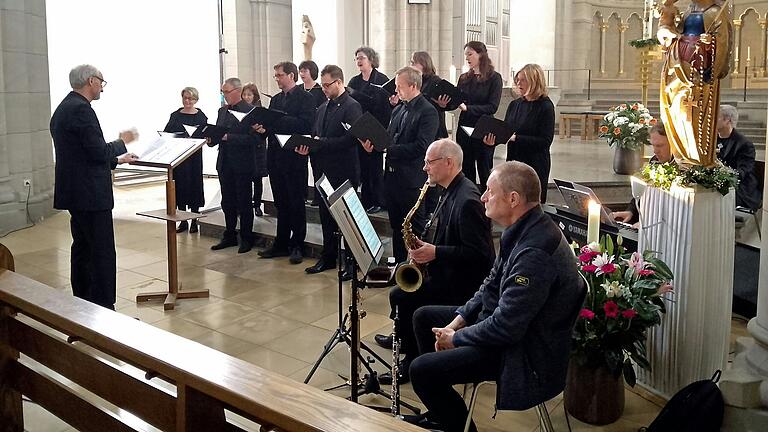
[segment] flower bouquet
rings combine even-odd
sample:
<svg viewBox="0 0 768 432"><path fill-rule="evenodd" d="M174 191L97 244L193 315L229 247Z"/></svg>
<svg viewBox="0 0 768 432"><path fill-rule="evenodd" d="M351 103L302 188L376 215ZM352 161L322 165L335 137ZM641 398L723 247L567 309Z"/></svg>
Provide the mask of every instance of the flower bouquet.
<svg viewBox="0 0 768 432"><path fill-rule="evenodd" d="M632 174L641 168L642 163L643 144L650 144L650 129L658 122L650 114L647 108L639 103L630 104L626 103L612 108L604 117L599 128L599 137L607 139L609 145L615 148L613 168L617 174Z"/></svg>
<svg viewBox="0 0 768 432"><path fill-rule="evenodd" d="M588 290L584 305L577 320L573 337L572 356L579 365L591 367L604 366L617 378L622 374L629 385L634 386L636 379L633 363L645 369L651 369L646 356L646 334L649 327L661 324L661 314L666 312L663 295L673 290L670 282L674 277L667 265L652 252L626 254L619 235L615 247L610 236L603 236L599 244L593 243L579 249L579 272L587 282Z"/></svg>

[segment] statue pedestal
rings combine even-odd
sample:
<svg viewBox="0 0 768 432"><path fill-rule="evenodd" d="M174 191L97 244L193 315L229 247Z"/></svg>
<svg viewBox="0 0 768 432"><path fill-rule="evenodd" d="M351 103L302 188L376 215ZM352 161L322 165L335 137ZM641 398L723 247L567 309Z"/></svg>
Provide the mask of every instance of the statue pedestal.
<svg viewBox="0 0 768 432"><path fill-rule="evenodd" d="M733 190L726 196L704 188L684 188L673 186L670 192L648 186L640 201L641 228L639 235L638 250L656 250L674 273L672 302L667 302L667 314L663 316L661 325L650 330L647 343L648 357L652 371L638 370L638 380L652 392L667 399L690 382L711 378L716 369L725 369L729 347L734 257L734 224L735 194Z"/></svg>

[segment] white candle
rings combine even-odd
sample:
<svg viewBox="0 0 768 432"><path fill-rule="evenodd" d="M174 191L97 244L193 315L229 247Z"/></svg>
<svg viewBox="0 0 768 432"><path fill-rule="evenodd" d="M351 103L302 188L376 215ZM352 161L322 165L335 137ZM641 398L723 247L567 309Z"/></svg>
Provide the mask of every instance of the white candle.
<svg viewBox="0 0 768 432"><path fill-rule="evenodd" d="M747 53L747 59L750 60L751 58L751 46L748 46Z"/></svg>
<svg viewBox="0 0 768 432"><path fill-rule="evenodd" d="M456 70L457 72L456 66L452 64L450 67L449 74L451 84L452 83L456 83Z"/></svg>
<svg viewBox="0 0 768 432"><path fill-rule="evenodd" d="M587 239L587 243L595 243L599 242L600 217L601 213L601 205L591 199L588 204L588 220Z"/></svg>

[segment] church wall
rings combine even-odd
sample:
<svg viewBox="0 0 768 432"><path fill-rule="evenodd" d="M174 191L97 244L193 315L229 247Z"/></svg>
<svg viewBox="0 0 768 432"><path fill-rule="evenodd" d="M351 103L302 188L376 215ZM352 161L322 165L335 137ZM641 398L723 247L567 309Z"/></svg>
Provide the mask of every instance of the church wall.
<svg viewBox="0 0 768 432"><path fill-rule="evenodd" d="M29 0L22 2L0 1L0 234L25 226L28 222L26 206L28 202L30 222L36 221L52 213L53 179L53 151L48 125L50 117L50 97L48 72L45 0ZM32 180L31 190L24 186L24 179Z"/></svg>

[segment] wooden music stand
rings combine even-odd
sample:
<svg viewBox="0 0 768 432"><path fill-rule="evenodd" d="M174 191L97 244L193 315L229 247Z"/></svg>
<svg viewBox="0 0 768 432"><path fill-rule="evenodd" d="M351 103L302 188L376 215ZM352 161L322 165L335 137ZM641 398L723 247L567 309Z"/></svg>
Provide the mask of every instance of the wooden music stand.
<svg viewBox="0 0 768 432"><path fill-rule="evenodd" d="M156 160L150 159L133 162L134 165L141 165L167 169L166 192L166 208L136 213L139 215L166 221L167 248L168 254L168 292L157 292L137 294L136 303L158 300L163 300L163 310L173 310L177 300L188 298L209 298L209 290L205 289L194 291L180 291L181 284L178 280L178 271L176 233L176 222L205 217L203 214L176 210L175 181L173 177L173 171L176 167L201 148L206 139L183 139L188 142L195 141L194 145L190 147L185 146L185 150L181 153L176 154L169 152Z"/></svg>

